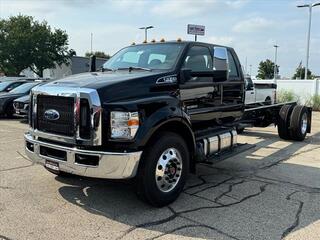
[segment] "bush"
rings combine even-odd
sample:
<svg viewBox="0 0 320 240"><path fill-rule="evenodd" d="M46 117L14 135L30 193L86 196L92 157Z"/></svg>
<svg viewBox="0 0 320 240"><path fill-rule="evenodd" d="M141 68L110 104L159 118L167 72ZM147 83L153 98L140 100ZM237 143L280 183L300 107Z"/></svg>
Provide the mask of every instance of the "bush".
<svg viewBox="0 0 320 240"><path fill-rule="evenodd" d="M295 101L299 102L300 100L299 96L294 93L293 91L289 90L280 90L279 92L278 90L277 97L277 101L278 103L289 102Z"/></svg>
<svg viewBox="0 0 320 240"><path fill-rule="evenodd" d="M310 100L309 100L307 105L313 108L314 111L320 111L320 95L315 95L313 96L312 96Z"/></svg>

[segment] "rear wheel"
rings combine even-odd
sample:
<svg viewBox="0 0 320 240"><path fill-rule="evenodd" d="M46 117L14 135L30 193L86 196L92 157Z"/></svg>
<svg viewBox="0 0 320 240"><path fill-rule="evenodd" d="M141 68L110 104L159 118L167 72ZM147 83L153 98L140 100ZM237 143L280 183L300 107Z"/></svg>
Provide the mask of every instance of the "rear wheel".
<svg viewBox="0 0 320 240"><path fill-rule="evenodd" d="M271 105L272 104L271 99L269 96L265 99L265 104L267 105Z"/></svg>
<svg viewBox="0 0 320 240"><path fill-rule="evenodd" d="M150 145L145 151L137 177L137 195L153 206L160 207L167 205L175 200L182 191L185 184L189 169L189 158L190 158L187 146L183 138L176 134L171 132L166 132L162 134L154 141Z"/></svg>
<svg viewBox="0 0 320 240"><path fill-rule="evenodd" d="M278 127L278 133L279 137L285 140L287 140L291 139L290 130L289 131L290 123L290 117L294 106L292 105L284 105L280 110L278 120L278 124L277 129Z"/></svg>
<svg viewBox="0 0 320 240"><path fill-rule="evenodd" d="M292 112L290 122L290 130L291 138L294 140L298 141L302 141L305 139L307 132L309 121L308 112L306 107L304 106L295 106Z"/></svg>

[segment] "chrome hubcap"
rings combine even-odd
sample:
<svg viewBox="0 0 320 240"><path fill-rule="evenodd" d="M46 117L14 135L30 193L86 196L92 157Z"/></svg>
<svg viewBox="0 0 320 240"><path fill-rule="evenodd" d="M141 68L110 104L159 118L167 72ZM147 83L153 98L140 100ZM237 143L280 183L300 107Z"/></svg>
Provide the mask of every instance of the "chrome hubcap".
<svg viewBox="0 0 320 240"><path fill-rule="evenodd" d="M304 134L305 134L307 130L308 121L307 116L307 115L305 112L302 117L301 131L303 135Z"/></svg>
<svg viewBox="0 0 320 240"><path fill-rule="evenodd" d="M163 192L168 192L175 188L175 187L178 183L181 177L182 171L182 158L180 153L177 149L173 148L169 148L162 153L156 165L155 178L158 189Z"/></svg>

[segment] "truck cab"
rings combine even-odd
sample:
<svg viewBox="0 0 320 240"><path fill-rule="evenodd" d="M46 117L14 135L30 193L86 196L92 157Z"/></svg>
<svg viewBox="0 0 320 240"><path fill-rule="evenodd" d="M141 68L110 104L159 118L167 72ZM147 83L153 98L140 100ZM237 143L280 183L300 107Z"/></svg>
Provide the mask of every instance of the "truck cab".
<svg viewBox="0 0 320 240"><path fill-rule="evenodd" d="M253 104L272 104L276 103L276 93L277 85L273 83L267 83L262 81L264 80L259 80L253 81L250 76L245 76L245 91L246 89L245 98L245 103L246 105Z"/></svg>
<svg viewBox="0 0 320 240"><path fill-rule="evenodd" d="M182 190L189 172L195 172L195 163L205 161L210 156L234 147L237 142L235 129L236 124L242 117L245 109L244 100L244 78L237 55L232 48L205 43L182 41L173 41L132 45L122 49L106 62L101 70L67 77L32 89L30 104L30 129L25 135L26 153L31 160L43 165L50 171L56 174L66 173L90 177L110 179L136 179L138 195L154 206L163 206L175 200Z"/></svg>

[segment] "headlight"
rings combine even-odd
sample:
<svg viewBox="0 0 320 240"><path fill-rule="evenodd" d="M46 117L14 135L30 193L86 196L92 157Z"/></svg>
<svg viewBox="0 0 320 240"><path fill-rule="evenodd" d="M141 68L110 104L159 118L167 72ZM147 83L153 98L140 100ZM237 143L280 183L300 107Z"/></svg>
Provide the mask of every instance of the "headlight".
<svg viewBox="0 0 320 240"><path fill-rule="evenodd" d="M139 127L139 117L138 112L127 112L113 111L110 116L111 122L111 138L116 139L132 139L134 138Z"/></svg>

